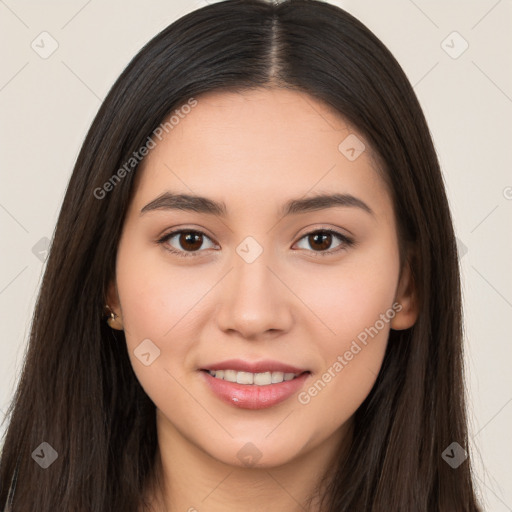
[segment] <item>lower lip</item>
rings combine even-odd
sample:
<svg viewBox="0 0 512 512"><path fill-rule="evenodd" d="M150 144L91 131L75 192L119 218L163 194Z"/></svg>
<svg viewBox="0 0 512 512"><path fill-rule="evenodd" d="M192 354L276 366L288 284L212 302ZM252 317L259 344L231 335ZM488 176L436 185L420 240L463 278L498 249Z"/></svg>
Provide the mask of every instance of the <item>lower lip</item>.
<svg viewBox="0 0 512 512"><path fill-rule="evenodd" d="M210 388L220 399L229 404L244 409L264 409L275 405L285 400L300 390L311 373L305 373L289 381L261 386L257 385L247 385L229 382L212 376L206 371L202 370L201 372Z"/></svg>

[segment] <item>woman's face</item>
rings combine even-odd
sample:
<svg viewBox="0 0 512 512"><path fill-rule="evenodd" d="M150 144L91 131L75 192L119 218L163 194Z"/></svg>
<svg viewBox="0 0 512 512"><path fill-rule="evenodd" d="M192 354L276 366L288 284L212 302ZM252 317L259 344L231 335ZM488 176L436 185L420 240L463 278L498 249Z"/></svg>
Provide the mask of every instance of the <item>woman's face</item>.
<svg viewBox="0 0 512 512"><path fill-rule="evenodd" d="M234 465L278 466L303 455L329 441L338 440L374 384L382 362L390 328L410 328L416 317L408 295L407 270L399 284L399 257L396 225L390 196L371 159L366 141L329 108L304 93L276 89L236 93L211 93L198 97L194 107L183 109L160 137L138 170L133 195L118 248L115 285L110 286L109 303L122 322L133 368L146 393L156 405L158 426L162 438L183 440L222 462ZM338 195L338 200L313 200L321 195ZM303 374L280 383L285 373ZM225 370L214 378L206 370Z"/></svg>

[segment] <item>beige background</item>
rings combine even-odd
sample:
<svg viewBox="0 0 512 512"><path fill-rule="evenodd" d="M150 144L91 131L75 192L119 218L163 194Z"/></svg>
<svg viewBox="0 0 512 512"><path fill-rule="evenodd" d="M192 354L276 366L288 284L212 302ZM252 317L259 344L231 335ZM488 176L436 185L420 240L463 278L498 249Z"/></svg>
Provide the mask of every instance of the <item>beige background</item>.
<svg viewBox="0 0 512 512"><path fill-rule="evenodd" d="M512 422L512 355L510 330L512 314L512 247L510 223L512 212L511 134L512 92L512 4L510 0L449 1L403 0L341 0L329 2L346 9L369 27L389 48L403 67L415 89L427 117L443 169L460 247L466 318L466 355L470 401L471 435L479 488L486 501L486 510L497 512L512 511L512 483L510 477L512 446L509 433ZM29 325L44 265L45 238L51 237L69 176L84 136L110 86L146 41L183 14L208 3L204 0L103 1L93 0L30 1L0 0L0 44L3 62L0 69L1 157L0 222L1 229L0 306L3 335L0 341L0 420L14 391L23 360ZM50 50L53 38L59 48L45 60L31 46L32 41L40 53ZM469 46L461 55L465 40ZM51 36L39 36L45 30ZM46 38L43 51L41 37Z"/></svg>

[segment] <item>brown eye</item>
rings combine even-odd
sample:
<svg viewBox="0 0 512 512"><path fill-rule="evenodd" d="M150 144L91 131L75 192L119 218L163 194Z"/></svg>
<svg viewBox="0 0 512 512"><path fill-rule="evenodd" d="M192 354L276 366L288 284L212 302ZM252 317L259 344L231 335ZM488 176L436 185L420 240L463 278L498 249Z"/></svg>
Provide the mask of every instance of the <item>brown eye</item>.
<svg viewBox="0 0 512 512"><path fill-rule="evenodd" d="M308 235L308 241L311 247L315 250L326 250L330 248L332 241L332 234L321 232Z"/></svg>
<svg viewBox="0 0 512 512"><path fill-rule="evenodd" d="M184 257L196 255L193 253L200 253L200 250L206 240L210 241L212 247L215 245L210 240L203 232L192 230L180 230L169 233L157 241L169 251Z"/></svg>
<svg viewBox="0 0 512 512"><path fill-rule="evenodd" d="M185 249L195 251L199 249L203 242L201 233L191 232L182 232L178 238L179 245Z"/></svg>
<svg viewBox="0 0 512 512"><path fill-rule="evenodd" d="M332 230L316 230L318 231L311 232L303 236L299 242L306 241L309 247L299 247L318 253L319 256L324 256L332 254L351 246L355 243L352 239L342 234ZM340 242L331 250L334 238L337 238Z"/></svg>

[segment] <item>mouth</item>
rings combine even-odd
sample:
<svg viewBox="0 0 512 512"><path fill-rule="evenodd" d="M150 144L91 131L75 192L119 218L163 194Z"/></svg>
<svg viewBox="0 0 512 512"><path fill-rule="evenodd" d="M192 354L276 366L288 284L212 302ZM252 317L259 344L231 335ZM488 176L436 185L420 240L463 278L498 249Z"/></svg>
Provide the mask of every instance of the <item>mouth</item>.
<svg viewBox="0 0 512 512"><path fill-rule="evenodd" d="M311 375L311 371L292 366L275 361L262 361L257 363L235 359L227 361L223 361L201 369L199 373L203 376L207 392L213 393L213 396L232 406L243 409L266 409L285 401L301 390L305 385Z"/></svg>

